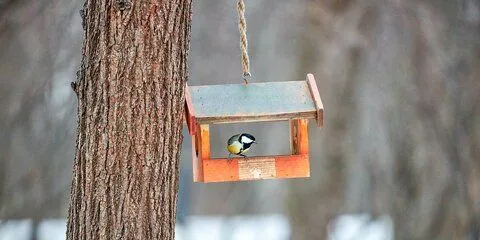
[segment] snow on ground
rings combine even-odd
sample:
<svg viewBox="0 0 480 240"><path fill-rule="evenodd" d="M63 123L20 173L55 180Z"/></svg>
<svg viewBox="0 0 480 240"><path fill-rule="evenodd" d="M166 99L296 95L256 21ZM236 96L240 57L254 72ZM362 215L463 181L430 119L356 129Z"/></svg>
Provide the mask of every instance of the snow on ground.
<svg viewBox="0 0 480 240"><path fill-rule="evenodd" d="M195 216L187 217L186 225L184 226L177 224L176 231L176 240L188 240L192 239L197 240L222 240L226 239L233 240L255 240L259 239L280 240L285 240L289 239L290 233L290 229L287 218L282 215L265 215L261 216L241 216L233 217L209 216ZM32 226L30 220L12 220L6 222L0 223L0 240L30 240L30 234ZM66 229L66 219L48 219L41 222L38 230L38 240L64 240Z"/></svg>
<svg viewBox="0 0 480 240"><path fill-rule="evenodd" d="M329 223L329 236L328 240L394 240L394 232L393 223L392 219L388 216L381 216L377 218L373 219L370 215L366 214L345 214L338 217Z"/></svg>
<svg viewBox="0 0 480 240"><path fill-rule="evenodd" d="M8 221L6 222L0 221L0 240L29 240L30 233L31 229L31 221L29 220L23 220L19 221Z"/></svg>
<svg viewBox="0 0 480 240"><path fill-rule="evenodd" d="M271 215L239 216L232 217L218 216L191 216L186 218L186 225L177 224L176 229L176 240L269 240L285 240L290 239L290 227L287 219L284 215L276 214ZM339 216L329 223L329 235L328 240L394 240L393 220L388 216L381 216L374 219L369 214L348 214ZM0 240L30 240L30 234L32 226L32 220L11 220L13 221L0 222ZM38 231L38 240L64 240L66 229L66 219L49 219L41 221Z"/></svg>

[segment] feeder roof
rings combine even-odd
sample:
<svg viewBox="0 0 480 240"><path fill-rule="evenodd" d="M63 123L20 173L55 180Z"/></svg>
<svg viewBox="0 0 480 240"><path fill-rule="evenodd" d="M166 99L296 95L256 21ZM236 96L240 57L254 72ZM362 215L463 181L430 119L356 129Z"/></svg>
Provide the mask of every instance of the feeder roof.
<svg viewBox="0 0 480 240"><path fill-rule="evenodd" d="M317 88L312 76L312 81L267 82L263 83L236 84L218 85L188 86L186 94L187 102L191 99L191 105L188 110L195 118L198 124L226 123L286 120L304 118L319 118L318 114L322 111L322 119L323 117L323 108ZM318 100L315 99L318 94Z"/></svg>

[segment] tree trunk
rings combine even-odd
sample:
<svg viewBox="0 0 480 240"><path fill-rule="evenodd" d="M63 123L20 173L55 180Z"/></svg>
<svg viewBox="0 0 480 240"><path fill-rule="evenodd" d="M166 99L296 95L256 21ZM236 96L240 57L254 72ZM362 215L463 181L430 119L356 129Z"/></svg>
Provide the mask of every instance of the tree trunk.
<svg viewBox="0 0 480 240"><path fill-rule="evenodd" d="M67 231L67 239L174 239L174 232L178 186L178 169L182 137L184 86L187 76L187 54L189 46L191 15L191 0L157 0L151 1L129 0L87 0L81 13L85 32L82 66L76 83L71 84L78 97L78 129Z"/></svg>

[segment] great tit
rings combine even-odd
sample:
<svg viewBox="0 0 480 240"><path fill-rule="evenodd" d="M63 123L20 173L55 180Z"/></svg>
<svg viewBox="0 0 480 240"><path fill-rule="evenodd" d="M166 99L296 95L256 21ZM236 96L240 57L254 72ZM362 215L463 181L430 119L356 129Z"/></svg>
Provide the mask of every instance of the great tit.
<svg viewBox="0 0 480 240"><path fill-rule="evenodd" d="M248 156L244 155L250 148L253 143L256 143L255 138L251 134L245 133L241 133L230 137L227 143L227 150L230 152L228 158L229 160L232 154L242 156L245 158Z"/></svg>

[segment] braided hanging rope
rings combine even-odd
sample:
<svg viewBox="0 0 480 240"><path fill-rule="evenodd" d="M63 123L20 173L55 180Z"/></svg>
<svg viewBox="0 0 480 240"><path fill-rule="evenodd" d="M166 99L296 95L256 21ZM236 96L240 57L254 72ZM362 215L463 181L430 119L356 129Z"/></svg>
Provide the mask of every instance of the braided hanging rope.
<svg viewBox="0 0 480 240"><path fill-rule="evenodd" d="M245 18L245 5L243 0L238 0L237 6L237 10L239 18L239 22L238 24L240 35L240 44L241 54L242 56L241 60L243 71L243 78L246 84L248 84L248 79L246 78L251 77L249 60L248 49L247 32L246 34L247 26Z"/></svg>

